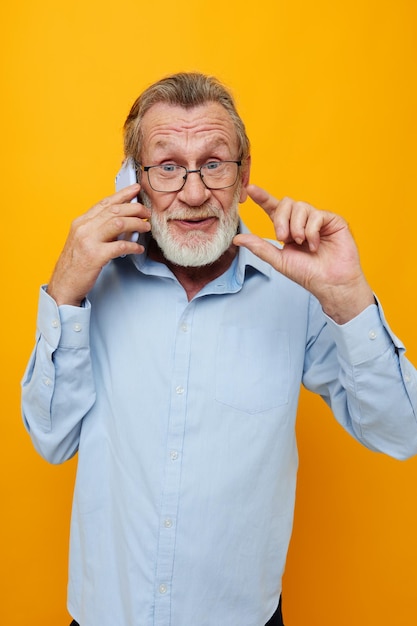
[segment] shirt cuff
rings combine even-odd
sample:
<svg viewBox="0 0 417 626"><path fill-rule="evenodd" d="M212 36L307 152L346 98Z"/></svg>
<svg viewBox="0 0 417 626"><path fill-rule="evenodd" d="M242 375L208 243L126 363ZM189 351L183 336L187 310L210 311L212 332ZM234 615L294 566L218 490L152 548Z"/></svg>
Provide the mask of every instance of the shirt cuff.
<svg viewBox="0 0 417 626"><path fill-rule="evenodd" d="M377 304L372 304L357 316L345 324L339 325L326 315L327 322L329 330L337 346L338 352L345 361L353 365L358 365L377 358L382 355L385 351L394 346L399 351L404 351L404 346L400 340L392 333L385 319L382 308L377 301Z"/></svg>
<svg viewBox="0 0 417 626"><path fill-rule="evenodd" d="M77 348L85 348L89 347L89 328L91 309L91 305L86 299L81 307L69 305L62 305L58 306L55 301L46 291L45 284L40 290L37 323L38 330L44 337L48 343L53 349L62 348L72 349Z"/></svg>

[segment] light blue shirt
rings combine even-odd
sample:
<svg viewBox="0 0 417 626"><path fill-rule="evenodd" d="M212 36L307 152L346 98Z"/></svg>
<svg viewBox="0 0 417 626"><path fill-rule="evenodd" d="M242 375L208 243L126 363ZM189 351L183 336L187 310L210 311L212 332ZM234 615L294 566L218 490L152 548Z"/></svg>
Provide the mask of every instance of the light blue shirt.
<svg viewBox="0 0 417 626"><path fill-rule="evenodd" d="M324 316L319 304L309 293L242 248L230 268L188 302L184 290L167 267L142 255L115 260L105 267L84 307L59 306L41 289L36 347L23 380L23 410L25 422L37 450L52 463L61 463L79 451L72 519L68 609L82 626L263 626L277 607L293 519L297 464L295 421L300 384L322 395L346 430L366 446L401 459L417 453L417 372L404 356L404 347L386 325L379 306L373 305L343 327Z"/></svg>

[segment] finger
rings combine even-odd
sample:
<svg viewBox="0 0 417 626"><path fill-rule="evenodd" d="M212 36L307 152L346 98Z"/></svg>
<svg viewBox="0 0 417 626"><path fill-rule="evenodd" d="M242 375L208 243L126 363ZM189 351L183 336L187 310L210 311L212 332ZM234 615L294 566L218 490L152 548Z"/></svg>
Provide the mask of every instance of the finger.
<svg viewBox="0 0 417 626"><path fill-rule="evenodd" d="M145 247L141 244L128 238L128 239L121 238L116 240L116 241L106 245L106 257L109 259L121 257L124 257L131 254L141 254L145 251Z"/></svg>
<svg viewBox="0 0 417 626"><path fill-rule="evenodd" d="M275 214L274 220L277 236L285 243L295 242L296 244L301 245L307 242L311 252L317 250L320 240L320 230L323 222L322 213L307 203L303 202L297 202L289 198L284 198L281 202Z"/></svg>
<svg viewBox="0 0 417 626"><path fill-rule="evenodd" d="M273 221L276 234L278 240L284 243L291 243L295 240L295 236L298 232L298 237L299 241L296 243L302 243L304 235L302 227L296 225L295 221L293 221L294 231L295 229L294 235L291 231L291 221L293 219L293 210L294 202L291 198L285 197L278 204L273 216Z"/></svg>
<svg viewBox="0 0 417 626"><path fill-rule="evenodd" d="M119 238L128 239L133 232L140 233L145 233L150 231L151 227L150 223L139 217L133 216L113 216L104 223L101 227L101 235L99 235L100 239L104 241L112 241Z"/></svg>
<svg viewBox="0 0 417 626"><path fill-rule="evenodd" d="M326 213L318 210L315 210L309 214L307 222L305 226L305 237L308 243L309 248L311 252L316 252L319 248L321 236L321 231L324 224L325 220Z"/></svg>
<svg viewBox="0 0 417 626"><path fill-rule="evenodd" d="M291 198L285 198L279 200L260 187L251 184L247 188L248 195L267 213L273 222L276 234L278 240L287 243L295 241L290 229L290 223L294 202ZM295 231L301 244L304 240L304 229L298 224L295 224Z"/></svg>
<svg viewBox="0 0 417 626"><path fill-rule="evenodd" d="M128 186L115 193L108 198L115 204L121 204L131 202L133 198L137 196L140 190L140 186L137 182L133 184Z"/></svg>
<svg viewBox="0 0 417 626"><path fill-rule="evenodd" d="M110 215L120 215L130 217L135 217L143 219L149 219L151 216L151 210L140 203L132 202L128 202L130 203L116 204L111 206L110 211Z"/></svg>
<svg viewBox="0 0 417 626"><path fill-rule="evenodd" d="M268 263L277 270L280 271L282 264L281 250L271 243L263 239L256 235L250 234L239 234L234 237L233 243L238 246L244 246L254 254L264 261Z"/></svg>
<svg viewBox="0 0 417 626"><path fill-rule="evenodd" d="M86 221L93 227L97 234L102 233L103 240L110 241L118 237L125 232L146 232L151 228L147 225L147 221L151 216L151 210L138 202L126 202L119 204L113 204L115 199L119 200L132 197L132 189L128 194L124 193L128 188L124 190L104 199L96 205L86 215ZM137 185L132 186L137 192Z"/></svg>
<svg viewBox="0 0 417 626"><path fill-rule="evenodd" d="M273 213L279 204L279 200L274 197L265 190L255 185L249 184L246 189L248 194L253 201L257 204L272 218Z"/></svg>
<svg viewBox="0 0 417 626"><path fill-rule="evenodd" d="M137 196L140 190L140 185L136 183L106 197L101 200L89 210L87 214L91 217L93 217L107 210L111 210L117 213L121 211L120 207L115 210L112 208L120 205L131 203L132 199Z"/></svg>
<svg viewBox="0 0 417 626"><path fill-rule="evenodd" d="M136 218L128 218L129 222L126 221L126 226L124 227L122 232L117 235L117 239L124 239L132 241L136 243L139 239L140 234L148 232L151 230L151 226L149 222Z"/></svg>

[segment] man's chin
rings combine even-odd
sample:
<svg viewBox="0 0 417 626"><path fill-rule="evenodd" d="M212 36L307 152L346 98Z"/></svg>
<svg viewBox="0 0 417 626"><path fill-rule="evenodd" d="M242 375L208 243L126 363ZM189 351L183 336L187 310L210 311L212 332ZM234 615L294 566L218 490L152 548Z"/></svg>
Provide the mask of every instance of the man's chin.
<svg viewBox="0 0 417 626"><path fill-rule="evenodd" d="M196 232L192 234L194 235L186 240L172 240L168 242L164 241L156 241L163 255L167 261L175 265L183 267L192 267L197 268L212 265L225 253L232 243L232 238L228 238L228 241L222 240L218 237L208 239L207 235L203 232L199 237Z"/></svg>
<svg viewBox="0 0 417 626"><path fill-rule="evenodd" d="M222 250L218 251L204 250L186 247L184 245L181 250L173 250L170 248L161 249L163 255L167 261L175 265L183 267L191 267L195 268L213 265L222 255L226 251Z"/></svg>

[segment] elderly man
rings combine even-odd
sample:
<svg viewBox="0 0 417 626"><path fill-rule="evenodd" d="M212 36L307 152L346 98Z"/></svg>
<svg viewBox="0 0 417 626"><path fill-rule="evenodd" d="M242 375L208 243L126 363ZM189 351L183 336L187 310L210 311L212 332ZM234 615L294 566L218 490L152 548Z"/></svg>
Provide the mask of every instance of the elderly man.
<svg viewBox="0 0 417 626"><path fill-rule="evenodd" d="M196 73L172 75L150 86L135 102L125 124L125 156L136 169L138 182L101 201L74 222L49 284L40 291L37 343L23 382L23 409L26 426L39 453L56 464L79 454L72 518L68 609L76 622L83 626L257 626L281 624L281 582L293 520L297 462L294 427L300 384L321 395L345 429L367 447L402 459L417 453L416 372L404 356L404 346L390 331L361 269L357 249L343 218L287 198L279 200L249 182L250 163L249 140L230 93L218 80ZM279 244L250 234L238 218L238 205L249 196L270 215Z"/></svg>

